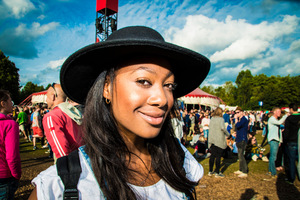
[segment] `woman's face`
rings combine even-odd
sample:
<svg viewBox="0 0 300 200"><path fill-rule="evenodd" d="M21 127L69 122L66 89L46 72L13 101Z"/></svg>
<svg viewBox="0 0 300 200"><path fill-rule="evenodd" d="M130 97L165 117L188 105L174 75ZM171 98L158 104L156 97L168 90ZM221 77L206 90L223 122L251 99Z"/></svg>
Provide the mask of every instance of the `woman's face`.
<svg viewBox="0 0 300 200"><path fill-rule="evenodd" d="M13 105L11 97L9 96L8 100L7 101L3 101L2 103L3 109L2 107L2 111L4 114L8 114L12 112L13 110Z"/></svg>
<svg viewBox="0 0 300 200"><path fill-rule="evenodd" d="M170 70L170 65L166 60L160 59L151 59L151 62L142 61L138 62L130 62L115 72L115 77L112 89L110 83L106 83L104 90L104 97L109 99L111 101L112 111L117 123L119 130L121 134L131 138L138 137L147 139L154 138L158 135L169 112L173 105L174 75Z"/></svg>

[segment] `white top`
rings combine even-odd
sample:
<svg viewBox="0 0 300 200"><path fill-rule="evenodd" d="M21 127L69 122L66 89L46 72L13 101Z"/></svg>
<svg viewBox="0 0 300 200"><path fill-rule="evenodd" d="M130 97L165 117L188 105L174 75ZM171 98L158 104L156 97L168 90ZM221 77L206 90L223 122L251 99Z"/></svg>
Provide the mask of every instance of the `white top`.
<svg viewBox="0 0 300 200"><path fill-rule="evenodd" d="M284 123L287 117L287 115L285 115L279 120L277 119L273 116L270 117L268 121L268 128L269 130L267 140L268 138L268 142L272 141L270 140L275 140L281 143L283 142L282 138L282 134L281 130L279 126Z"/></svg>
<svg viewBox="0 0 300 200"><path fill-rule="evenodd" d="M37 187L37 196L39 200L58 199L63 199L63 195L64 187L62 182L60 178L57 174L56 165L50 167L46 170L40 173L37 177L32 180L32 184ZM93 172L89 164L89 159L81 146L79 155L82 171L77 187L79 192L79 199L97 199L104 200L105 198L97 182ZM150 200L165 199L163 200L172 199L187 199L185 194L175 190L162 179L153 185L145 187L141 187L130 184L134 192L139 194L144 199ZM181 145L185 153L184 167L186 171L186 175L189 180L197 182L203 177L203 168L183 145Z"/></svg>
<svg viewBox="0 0 300 200"><path fill-rule="evenodd" d="M176 118L172 118L171 121L172 126L176 137L176 139L177 137L180 141L183 136L183 122L181 122L178 118L174 117Z"/></svg>
<svg viewBox="0 0 300 200"><path fill-rule="evenodd" d="M210 119L211 118L206 118L206 117L202 119L201 124L203 126L203 130L208 130L209 129Z"/></svg>
<svg viewBox="0 0 300 200"><path fill-rule="evenodd" d="M251 120L250 123L250 125L254 125L255 120L255 116L251 114L249 115L251 116L249 116Z"/></svg>

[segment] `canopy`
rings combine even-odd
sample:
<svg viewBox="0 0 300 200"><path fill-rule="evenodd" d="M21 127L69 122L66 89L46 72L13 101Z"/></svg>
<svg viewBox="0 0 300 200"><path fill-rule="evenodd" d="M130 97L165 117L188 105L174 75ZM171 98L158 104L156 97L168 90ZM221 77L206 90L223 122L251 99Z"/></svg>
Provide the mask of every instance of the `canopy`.
<svg viewBox="0 0 300 200"><path fill-rule="evenodd" d="M196 104L203 105L211 107L218 107L222 101L223 104L223 100L218 97L210 94L203 91L199 88L196 88L195 90L188 94L178 99L184 102L184 104Z"/></svg>
<svg viewBox="0 0 300 200"><path fill-rule="evenodd" d="M30 95L18 105L22 106L25 105L30 105L40 103L46 103L46 97L47 99L46 93L47 95L47 90L43 91L35 93L34 93Z"/></svg>

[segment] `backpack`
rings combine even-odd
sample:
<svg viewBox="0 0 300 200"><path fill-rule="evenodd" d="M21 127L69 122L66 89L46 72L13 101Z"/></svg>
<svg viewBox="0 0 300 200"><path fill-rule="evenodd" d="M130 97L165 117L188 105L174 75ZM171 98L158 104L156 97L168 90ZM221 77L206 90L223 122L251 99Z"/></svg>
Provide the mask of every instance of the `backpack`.
<svg viewBox="0 0 300 200"><path fill-rule="evenodd" d="M79 182L80 175L82 171L79 158L78 150L75 150L68 155L57 159L56 168L57 166L57 172L61 179L65 187L65 189L63 195L63 199L66 200L77 200L79 199L79 195L77 187L78 180Z"/></svg>

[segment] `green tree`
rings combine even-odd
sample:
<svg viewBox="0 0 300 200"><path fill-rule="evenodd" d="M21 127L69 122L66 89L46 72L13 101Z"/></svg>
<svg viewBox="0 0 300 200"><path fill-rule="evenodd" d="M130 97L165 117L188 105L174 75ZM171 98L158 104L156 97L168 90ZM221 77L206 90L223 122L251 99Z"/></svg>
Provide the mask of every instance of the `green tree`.
<svg viewBox="0 0 300 200"><path fill-rule="evenodd" d="M250 107L250 101L252 94L253 81L253 77L249 69L245 71L241 71L238 75L235 82L237 86L236 101L237 105L242 106L242 108L247 109L251 108Z"/></svg>
<svg viewBox="0 0 300 200"><path fill-rule="evenodd" d="M1 50L0 51L0 88L3 89L7 90L10 92L12 100L16 103L20 102L19 101L19 75L18 73L19 69L17 68L16 67L14 63L10 61L8 55L7 58Z"/></svg>
<svg viewBox="0 0 300 200"><path fill-rule="evenodd" d="M201 88L200 89L204 91L205 92L206 92L212 95L215 95L215 90L213 86L209 85L210 86L204 86Z"/></svg>
<svg viewBox="0 0 300 200"><path fill-rule="evenodd" d="M222 90L219 91L223 91L219 93L219 95L217 91L217 96L221 98L227 105L236 105L236 90L237 92L236 88L231 81L227 81L222 87Z"/></svg>

